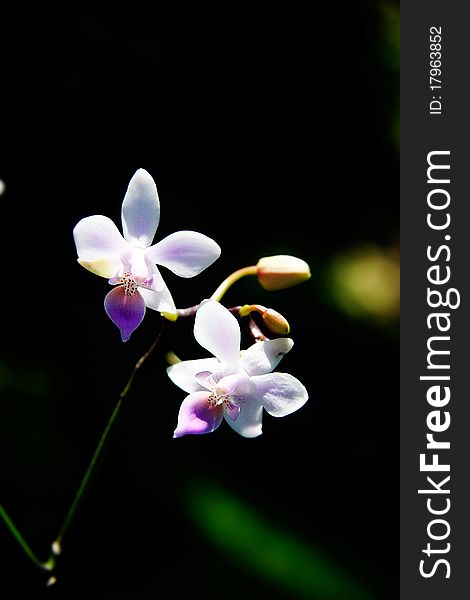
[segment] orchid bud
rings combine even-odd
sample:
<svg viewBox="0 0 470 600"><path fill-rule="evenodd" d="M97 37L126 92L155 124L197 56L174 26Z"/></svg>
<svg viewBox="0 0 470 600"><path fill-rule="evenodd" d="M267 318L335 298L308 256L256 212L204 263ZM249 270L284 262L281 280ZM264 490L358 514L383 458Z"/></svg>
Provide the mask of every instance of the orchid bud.
<svg viewBox="0 0 470 600"><path fill-rule="evenodd" d="M248 315L252 312L256 312L261 315L264 325L273 333L279 335L287 335L290 331L290 325L283 315L273 309L258 305L244 305L239 312L239 316L243 317Z"/></svg>
<svg viewBox="0 0 470 600"><path fill-rule="evenodd" d="M280 335L285 335L289 334L290 330L290 326L287 320L278 312L272 309L267 309L262 315L263 322L270 331L275 334Z"/></svg>
<svg viewBox="0 0 470 600"><path fill-rule="evenodd" d="M266 257L260 259L257 265L257 273L258 279L263 288L269 291L273 291L291 287L309 279L311 276L309 265L304 261L296 257L285 255L278 255L274 256Z"/></svg>

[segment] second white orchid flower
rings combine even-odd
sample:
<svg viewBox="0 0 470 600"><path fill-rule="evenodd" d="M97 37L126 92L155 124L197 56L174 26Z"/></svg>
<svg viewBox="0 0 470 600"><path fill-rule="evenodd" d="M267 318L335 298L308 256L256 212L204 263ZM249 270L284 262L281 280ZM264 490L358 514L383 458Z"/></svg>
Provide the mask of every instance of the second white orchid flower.
<svg viewBox="0 0 470 600"><path fill-rule="evenodd" d="M270 414L278 417L288 415L303 406L308 398L307 390L299 380L287 373L272 372L282 358L293 347L293 341L287 337L255 343L245 351L240 353L241 334L239 324L230 311L214 300L205 300L196 313L194 329L195 338L201 346L213 354L212 358L184 361L174 364L167 369L170 379L188 394L180 408L174 438L190 434L202 434L214 431L224 419L238 433L247 438L259 436L262 432L262 416L263 408Z"/></svg>

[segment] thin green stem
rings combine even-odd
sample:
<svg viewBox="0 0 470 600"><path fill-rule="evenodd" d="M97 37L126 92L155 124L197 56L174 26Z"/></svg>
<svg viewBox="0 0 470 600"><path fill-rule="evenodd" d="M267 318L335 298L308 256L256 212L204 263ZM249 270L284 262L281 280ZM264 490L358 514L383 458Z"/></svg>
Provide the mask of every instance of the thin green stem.
<svg viewBox="0 0 470 600"><path fill-rule="evenodd" d="M59 534L53 544L54 553L59 554L61 550L62 539L75 515L103 449L113 426L120 411L123 401L127 396L132 386L135 377L138 371L153 351L158 343L162 333L164 321L162 321L162 327L157 337L144 355L142 355L136 363L132 372L126 384L121 392L118 400L99 441L98 445L94 453L80 485L64 521Z"/></svg>
<svg viewBox="0 0 470 600"><path fill-rule="evenodd" d="M72 503L63 523L61 530L54 543L57 553L60 553L60 549L63 537L71 522L77 510L84 493L89 483L92 474L106 442L110 431L120 411L124 397L128 394L121 393L110 418L105 428L91 460Z"/></svg>
<svg viewBox="0 0 470 600"><path fill-rule="evenodd" d="M259 267L255 266L251 266L242 268L236 271L227 277L218 287L210 298L215 300L220 301L224 295L232 285L240 279L246 276L251 275L256 275Z"/></svg>
<svg viewBox="0 0 470 600"><path fill-rule="evenodd" d="M52 544L52 553L46 562L42 562L38 558L17 528L8 514L0 503L0 516L3 520L11 534L16 540L25 554L39 569L51 572L55 568L56 558L61 552L61 546L63 538L71 523L76 513L107 440L110 432L120 411L123 401L128 395L137 372L152 353L157 345L163 332L164 320L162 320L162 326L156 338L146 353L142 355L136 363L127 382L122 391L104 430L83 478L65 518L62 526L58 535ZM53 583L53 577L49 582Z"/></svg>
<svg viewBox="0 0 470 600"><path fill-rule="evenodd" d="M47 571L52 571L55 565L55 559L52 555L46 562L41 562L38 558L17 528L8 514L1 504L0 506L0 515L7 527L22 549L26 555L39 569Z"/></svg>

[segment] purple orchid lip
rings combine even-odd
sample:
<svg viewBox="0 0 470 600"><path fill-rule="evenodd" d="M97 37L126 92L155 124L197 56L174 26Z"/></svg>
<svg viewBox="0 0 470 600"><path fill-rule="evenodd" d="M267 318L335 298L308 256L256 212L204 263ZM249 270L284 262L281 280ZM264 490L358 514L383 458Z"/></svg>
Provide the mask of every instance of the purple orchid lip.
<svg viewBox="0 0 470 600"><path fill-rule="evenodd" d="M145 313L145 303L142 297L138 291L132 288L127 289L125 285L120 285L108 293L105 298L104 305L105 310L108 316L111 320L119 329L121 333L121 338L123 342L128 341L131 335L143 320Z"/></svg>
<svg viewBox="0 0 470 600"><path fill-rule="evenodd" d="M209 393L205 391L191 393L183 402L180 408L178 420L178 425L174 433L175 438L181 437L188 434L202 434L209 433L218 428L223 418L224 411L222 405L213 405L209 400Z"/></svg>

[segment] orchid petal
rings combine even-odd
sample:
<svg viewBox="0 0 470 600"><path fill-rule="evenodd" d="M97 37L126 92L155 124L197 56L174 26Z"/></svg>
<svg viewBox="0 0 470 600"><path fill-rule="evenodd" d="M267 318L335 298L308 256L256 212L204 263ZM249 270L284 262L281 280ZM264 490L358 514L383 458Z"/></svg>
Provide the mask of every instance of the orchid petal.
<svg viewBox="0 0 470 600"><path fill-rule="evenodd" d="M116 326L120 329L122 342L127 341L132 333L139 325L143 320L145 313L145 304L141 295L137 292L132 295L126 294L124 286L118 286L109 292L105 298L104 307L108 316Z"/></svg>
<svg viewBox="0 0 470 600"><path fill-rule="evenodd" d="M262 405L252 398L247 398L241 401L239 414L235 420L230 417L230 415L226 415L225 419L232 429L244 437L249 438L257 437L262 434Z"/></svg>
<svg viewBox="0 0 470 600"><path fill-rule="evenodd" d="M116 277L121 265L121 261L117 258L113 257L105 258L98 259L91 261L86 261L79 258L77 259L78 263L86 269L95 274L102 277L109 279L113 277Z"/></svg>
<svg viewBox="0 0 470 600"><path fill-rule="evenodd" d="M251 346L246 351L242 351L240 365L246 372L249 376L266 374L272 372L286 353L290 351L293 346L293 341L289 338L280 338L267 341L257 342Z"/></svg>
<svg viewBox="0 0 470 600"><path fill-rule="evenodd" d="M156 185L150 174L145 169L138 169L130 181L123 201L121 214L124 237L133 247L142 248L146 248L150 246L154 237L159 223L160 213L160 205Z"/></svg>
<svg viewBox="0 0 470 600"><path fill-rule="evenodd" d="M206 391L195 392L187 396L181 405L179 413L177 426L174 433L174 437L177 438L187 434L202 434L214 431L220 424L222 420L224 412L222 405L214 405L209 402L209 393Z"/></svg>
<svg viewBox="0 0 470 600"><path fill-rule="evenodd" d="M240 404L229 401L224 402L224 407L225 411L224 416L231 420L231 421L235 421L239 417L240 411Z"/></svg>
<svg viewBox="0 0 470 600"><path fill-rule="evenodd" d="M205 371L213 373L220 368L220 363L215 357L211 358L183 361L182 361L167 368L167 373L173 383L188 393L202 390L202 384L196 379L196 375Z"/></svg>
<svg viewBox="0 0 470 600"><path fill-rule="evenodd" d="M280 417L290 414L302 407L308 399L308 394L306 389L301 382L289 374L276 372L276 373L261 375L251 377L251 381L253 393L270 415Z"/></svg>
<svg viewBox="0 0 470 600"><path fill-rule="evenodd" d="M151 263L147 265L149 270L148 273L148 279L142 283L143 286L156 292L161 292L167 287L157 267ZM149 260L146 257L145 260Z"/></svg>
<svg viewBox="0 0 470 600"><path fill-rule="evenodd" d="M217 388L223 389L225 394L232 395L238 397L250 394L251 390L250 378L244 373L235 373L222 378L217 381Z"/></svg>
<svg viewBox="0 0 470 600"><path fill-rule="evenodd" d="M73 233L77 251L79 258L87 263L91 263L98 260L107 258L117 260L121 256L129 252L129 246L112 220L107 217L100 215L94 215L80 220L74 228Z"/></svg>
<svg viewBox="0 0 470 600"><path fill-rule="evenodd" d="M214 375L212 371L205 370L196 373L195 376L196 381L202 388L210 390L214 382ZM218 359L211 359L216 360ZM206 360L212 360L208 359Z"/></svg>
<svg viewBox="0 0 470 600"><path fill-rule="evenodd" d="M194 329L195 338L198 343L222 362L226 372L237 372L238 368L240 347L240 328L236 319L226 308L216 301L212 300L208 300L203 302L196 313Z"/></svg>
<svg viewBox="0 0 470 600"><path fill-rule="evenodd" d="M155 311L168 313L173 315L177 313L173 299L166 285L163 283L164 287L161 291L157 291L143 287L139 287L139 291L143 298L147 307Z"/></svg>
<svg viewBox="0 0 470 600"><path fill-rule="evenodd" d="M168 236L156 244L147 249L146 254L152 261L169 269L178 276L188 278L193 277L197 275L209 266L220 256L221 250L218 244L210 238L200 233L191 231L178 231Z"/></svg>

